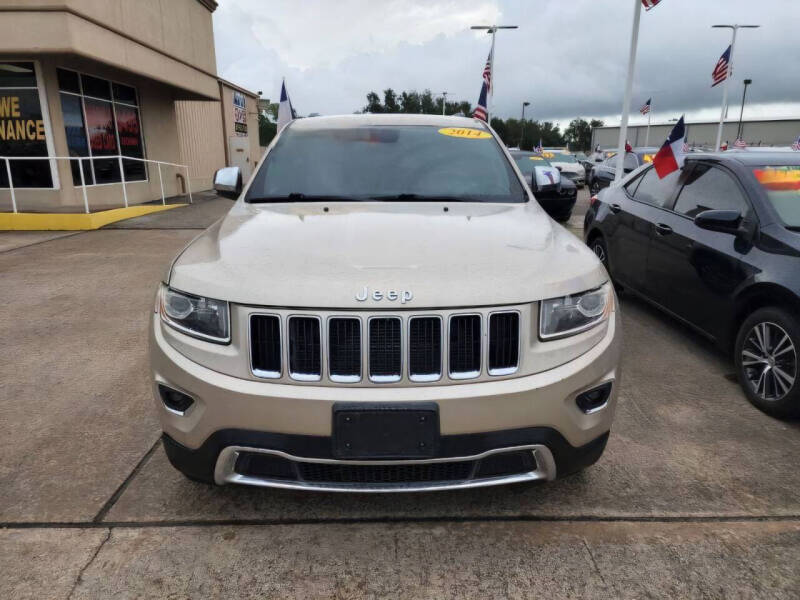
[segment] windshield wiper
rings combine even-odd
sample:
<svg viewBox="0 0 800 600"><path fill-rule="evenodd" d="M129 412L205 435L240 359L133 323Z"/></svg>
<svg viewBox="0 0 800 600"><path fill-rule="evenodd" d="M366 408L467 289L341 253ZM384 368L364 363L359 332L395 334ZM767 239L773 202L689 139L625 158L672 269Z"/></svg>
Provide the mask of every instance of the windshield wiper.
<svg viewBox="0 0 800 600"><path fill-rule="evenodd" d="M480 202L480 200L468 197L463 197L439 195L423 195L411 193L400 193L402 194L390 195L371 196L371 200L391 202Z"/></svg>
<svg viewBox="0 0 800 600"><path fill-rule="evenodd" d="M297 192L293 192L283 196L248 197L246 201L250 203L263 203L306 202L346 201L362 201L358 198L348 196L332 195L309 195Z"/></svg>

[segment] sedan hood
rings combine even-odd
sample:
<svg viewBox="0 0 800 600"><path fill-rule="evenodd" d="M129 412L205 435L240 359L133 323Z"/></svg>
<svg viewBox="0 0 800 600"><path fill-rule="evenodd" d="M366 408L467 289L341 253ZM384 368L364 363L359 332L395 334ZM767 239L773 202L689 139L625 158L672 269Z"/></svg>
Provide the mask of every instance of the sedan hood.
<svg viewBox="0 0 800 600"><path fill-rule="evenodd" d="M535 202L514 205L482 203L343 203L247 204L239 201L228 215L191 242L174 263L168 280L173 289L249 305L307 308L358 308L362 309L435 308L514 304L579 292L602 284L608 277L594 254L576 237L551 221Z"/></svg>

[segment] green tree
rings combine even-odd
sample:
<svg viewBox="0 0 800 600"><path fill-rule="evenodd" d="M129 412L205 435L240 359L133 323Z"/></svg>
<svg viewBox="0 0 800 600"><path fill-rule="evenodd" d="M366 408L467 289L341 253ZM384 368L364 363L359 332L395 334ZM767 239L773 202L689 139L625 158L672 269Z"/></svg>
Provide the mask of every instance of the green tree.
<svg viewBox="0 0 800 600"><path fill-rule="evenodd" d="M591 144L591 124L582 118L576 118L571 121L564 133L565 139L572 150L588 150Z"/></svg>
<svg viewBox="0 0 800 600"><path fill-rule="evenodd" d="M389 113L400 113L400 107L397 96L392 88L387 88L389 89L384 90L384 96L383 111Z"/></svg>
<svg viewBox="0 0 800 600"><path fill-rule="evenodd" d="M364 107L363 112L368 113L383 113L383 106L381 103L380 98L373 90L366 95L367 101L367 105Z"/></svg>
<svg viewBox="0 0 800 600"><path fill-rule="evenodd" d="M261 113L258 115L259 123L259 143L262 147L268 145L277 133L277 124L269 119L265 114Z"/></svg>

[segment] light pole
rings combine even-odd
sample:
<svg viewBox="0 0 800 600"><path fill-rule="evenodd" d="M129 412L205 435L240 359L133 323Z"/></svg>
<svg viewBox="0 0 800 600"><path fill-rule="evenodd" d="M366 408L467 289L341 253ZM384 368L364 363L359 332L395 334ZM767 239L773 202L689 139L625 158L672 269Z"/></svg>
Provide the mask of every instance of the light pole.
<svg viewBox="0 0 800 600"><path fill-rule="evenodd" d="M445 115L446 103L446 98L449 93L450 92L444 91L440 93L442 94L443 100L443 106L442 113L443 117Z"/></svg>
<svg viewBox="0 0 800 600"><path fill-rule="evenodd" d="M725 118L727 110L728 84L733 72L733 65L735 46L738 29L743 28L756 28L760 25L718 24L711 27L714 28L727 28L732 30L732 39L730 47L730 54L727 71L726 78L724 82L723 95L721 113L716 142L715 151L719 151Z"/></svg>
<svg viewBox="0 0 800 600"><path fill-rule="evenodd" d="M618 144L617 166L615 174L615 181L619 181L623 175L625 151L630 104L632 92L633 78L635 67L636 52L638 41L639 26L642 3L640 0L634 0L634 10L632 30L629 51L629 57L622 114Z"/></svg>
<svg viewBox="0 0 800 600"><path fill-rule="evenodd" d="M491 112L490 107L491 103L489 99L493 99L495 77L494 68L495 35L497 30L502 29L516 29L519 27L515 25L479 25L470 27L475 30L487 30L487 33L492 34L492 40L490 54L490 76L489 97L487 100L487 123L491 124L490 117Z"/></svg>
<svg viewBox="0 0 800 600"><path fill-rule="evenodd" d="M530 101L524 101L522 104L521 130L521 134L520 138L519 147L521 150L521 145L524 137L525 117L525 108L530 105Z"/></svg>
<svg viewBox="0 0 800 600"><path fill-rule="evenodd" d="M741 138L743 131L743 109L744 109L747 90L748 85L752 84L752 79L744 79L744 87L741 106L739 123L737 131L737 139Z"/></svg>

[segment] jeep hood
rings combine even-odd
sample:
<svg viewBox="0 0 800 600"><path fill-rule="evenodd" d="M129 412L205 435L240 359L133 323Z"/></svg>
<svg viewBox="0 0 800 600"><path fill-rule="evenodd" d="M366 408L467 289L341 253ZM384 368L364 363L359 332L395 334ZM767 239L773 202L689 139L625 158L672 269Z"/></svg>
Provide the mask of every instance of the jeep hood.
<svg viewBox="0 0 800 600"><path fill-rule="evenodd" d="M238 201L229 213L188 245L174 263L168 278L173 289L248 305L307 308L398 309L406 291L406 309L460 307L514 304L579 292L602 284L608 277L594 254L576 237L549 219L535 202L516 205L481 203L340 203L248 204ZM367 286L370 296L364 301L355 300ZM371 296L375 289L385 296L380 302ZM398 300L385 298L393 290Z"/></svg>

